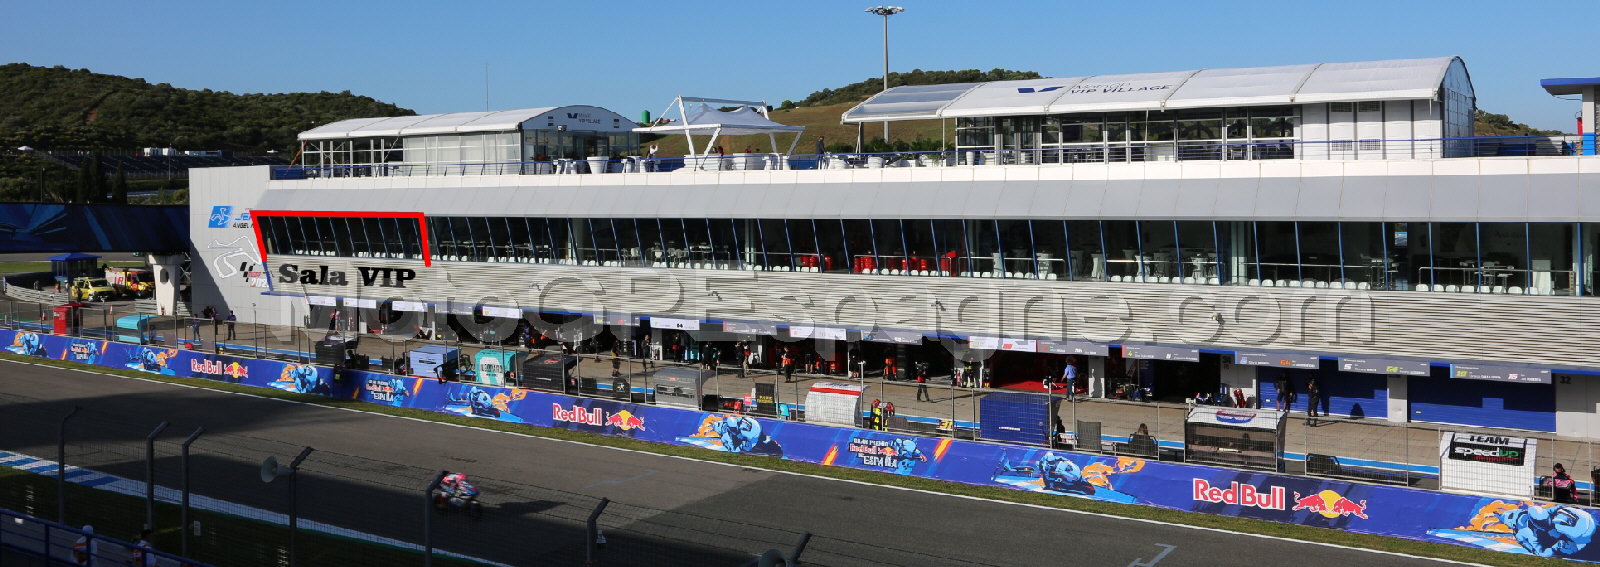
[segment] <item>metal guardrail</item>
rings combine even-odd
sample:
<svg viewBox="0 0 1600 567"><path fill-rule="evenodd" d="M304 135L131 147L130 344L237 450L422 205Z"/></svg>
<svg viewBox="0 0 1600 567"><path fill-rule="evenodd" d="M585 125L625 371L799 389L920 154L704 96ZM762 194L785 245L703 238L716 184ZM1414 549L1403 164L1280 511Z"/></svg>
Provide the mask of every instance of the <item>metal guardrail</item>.
<svg viewBox="0 0 1600 567"><path fill-rule="evenodd" d="M8 280L0 279L0 286L4 286L4 294L25 302L59 305L68 301L67 293L39 291L13 284Z"/></svg>
<svg viewBox="0 0 1600 567"><path fill-rule="evenodd" d="M137 544L108 537L6 509L0 507L0 555L36 560L45 565L137 565L132 558L136 556ZM206 567L204 563L152 549L145 549L147 564L162 567ZM81 551L85 559L81 561L74 556ZM84 541L81 546L75 545L80 539Z"/></svg>
<svg viewBox="0 0 1600 567"><path fill-rule="evenodd" d="M1247 161L1289 159L1334 160L1397 160L1465 157L1580 156L1584 135L1545 135L1531 136L1372 140L1300 141L1285 139L1248 141L1215 140L1105 143L1067 143L1027 148L959 147L955 150L804 154L759 153L659 158L634 156L536 161L423 164L392 163L271 167L272 180L359 177L501 175L541 175L691 171L866 169L893 167L926 167L1199 161Z"/></svg>

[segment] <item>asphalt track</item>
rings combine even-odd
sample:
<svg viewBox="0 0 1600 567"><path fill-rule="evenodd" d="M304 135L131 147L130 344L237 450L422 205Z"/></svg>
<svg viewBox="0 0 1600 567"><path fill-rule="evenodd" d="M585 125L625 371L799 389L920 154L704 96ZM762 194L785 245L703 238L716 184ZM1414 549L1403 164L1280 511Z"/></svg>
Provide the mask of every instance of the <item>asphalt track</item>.
<svg viewBox="0 0 1600 567"><path fill-rule="evenodd" d="M440 548L515 565L582 565L581 521L600 496L614 501L603 520L609 543L601 553L601 565L738 565L763 549L790 547L801 530L816 534L801 559L812 565L1106 565L1111 566L1248 565L1346 566L1357 565L1441 565L1445 562L1337 547L1001 503L711 463L192 388L135 379L0 361L0 448L44 456L55 454L55 423L73 404L84 407L72 426L74 449L68 462L137 479L143 477L140 459L144 435L159 421L172 421L168 436L180 439L202 424L209 433L196 447L196 493L268 509L283 510L282 484L266 485L257 480L257 462L267 454L289 459L302 444L318 448L303 468L300 487L302 517L409 541L420 541L421 491L428 472L446 468L468 471L484 491L490 512L478 523L455 516L434 517L434 541ZM178 468L167 453L157 465L165 472Z"/></svg>

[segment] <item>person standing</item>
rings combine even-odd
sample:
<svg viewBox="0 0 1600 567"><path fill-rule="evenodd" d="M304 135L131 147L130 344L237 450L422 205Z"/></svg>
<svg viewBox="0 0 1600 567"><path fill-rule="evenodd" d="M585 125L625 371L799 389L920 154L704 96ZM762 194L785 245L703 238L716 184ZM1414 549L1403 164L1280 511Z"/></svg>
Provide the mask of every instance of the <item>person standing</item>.
<svg viewBox="0 0 1600 567"><path fill-rule="evenodd" d="M645 333L642 338L643 362L644 368L649 369L655 367L655 360L659 360L661 356L660 346L653 341L649 333Z"/></svg>
<svg viewBox="0 0 1600 567"><path fill-rule="evenodd" d="M1306 387L1308 396L1308 416L1314 418L1320 415L1325 416L1325 412L1320 412L1321 395L1320 388L1315 377L1313 377L1308 380Z"/></svg>
<svg viewBox="0 0 1600 567"><path fill-rule="evenodd" d="M1064 386L1068 391L1068 395L1075 395L1078 390L1076 379L1078 374L1074 359L1069 356L1063 369L1062 376Z"/></svg>
<svg viewBox="0 0 1600 567"><path fill-rule="evenodd" d="M919 362L916 367L916 371L915 380L917 384L916 401L932 401L927 384L927 373L925 364Z"/></svg>
<svg viewBox="0 0 1600 567"><path fill-rule="evenodd" d="M750 353L747 342L741 341L735 344L735 355L738 359L739 363L739 372L738 377L742 379L748 376Z"/></svg>
<svg viewBox="0 0 1600 567"><path fill-rule="evenodd" d="M1278 410L1283 411L1287 409L1290 402L1291 390L1290 382L1286 371L1280 371L1274 383L1276 391L1276 405Z"/></svg>
<svg viewBox="0 0 1600 567"><path fill-rule="evenodd" d="M132 549L130 554L131 564L135 567L155 567L157 559L153 551L153 545L150 541L152 531L147 528L141 531L139 539Z"/></svg>
<svg viewBox="0 0 1600 567"><path fill-rule="evenodd" d="M96 563L95 559L98 555L98 542L95 537L92 525L83 525L82 530L82 535L73 542L72 547L73 559L77 565L84 566L92 565Z"/></svg>
<svg viewBox="0 0 1600 567"><path fill-rule="evenodd" d="M233 340L236 338L235 329L237 318L234 311L230 310L230 311L226 318L226 327L227 325L226 339Z"/></svg>

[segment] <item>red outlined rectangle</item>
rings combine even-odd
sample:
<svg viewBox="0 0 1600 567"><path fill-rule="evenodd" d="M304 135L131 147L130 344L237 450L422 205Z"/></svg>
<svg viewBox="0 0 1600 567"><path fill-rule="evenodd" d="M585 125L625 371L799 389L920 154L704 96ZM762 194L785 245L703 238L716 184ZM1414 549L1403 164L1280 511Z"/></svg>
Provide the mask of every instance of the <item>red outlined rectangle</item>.
<svg viewBox="0 0 1600 567"><path fill-rule="evenodd" d="M382 218L413 219L418 222L422 258L426 267L431 267L431 253L428 228L424 213L420 212L376 211L318 211L296 210L265 210L255 209L250 212L258 250L263 263L267 262L267 254L261 232L261 224L255 220L261 217L300 217L323 218Z"/></svg>

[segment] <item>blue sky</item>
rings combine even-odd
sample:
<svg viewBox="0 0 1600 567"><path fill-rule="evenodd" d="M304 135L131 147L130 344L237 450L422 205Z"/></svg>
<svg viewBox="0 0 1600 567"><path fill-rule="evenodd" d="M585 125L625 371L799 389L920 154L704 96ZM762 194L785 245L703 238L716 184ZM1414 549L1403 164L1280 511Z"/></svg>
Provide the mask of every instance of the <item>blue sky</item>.
<svg viewBox="0 0 1600 567"><path fill-rule="evenodd" d="M873 3L820 0L809 2L416 2L412 1L146 2L0 0L0 61L87 69L187 87L242 92L352 91L426 113L482 110L485 106L484 65L489 64L489 104L496 109L591 103L634 117L643 109L658 114L676 94L782 102L881 73L882 18L862 12ZM1592 12L1581 2L1429 2L1418 0L1319 2L1212 2L1147 0L1139 2L957 1L905 0L906 13L891 17L891 70L1022 69L1053 76L1459 55L1468 63L1481 107L1542 128L1572 131L1578 102L1552 98L1537 87L1540 78L1600 75L1581 39Z"/></svg>

